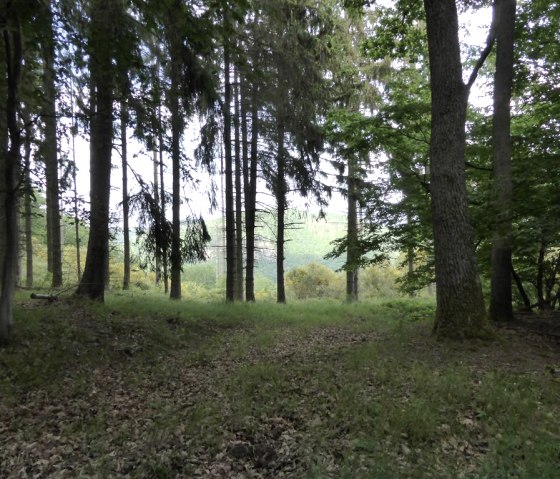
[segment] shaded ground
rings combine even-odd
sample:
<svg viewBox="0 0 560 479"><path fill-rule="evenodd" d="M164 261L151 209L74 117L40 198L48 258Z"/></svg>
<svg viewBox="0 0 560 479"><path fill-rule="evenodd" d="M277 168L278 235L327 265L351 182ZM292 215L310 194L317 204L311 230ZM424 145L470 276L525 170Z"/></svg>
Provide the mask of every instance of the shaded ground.
<svg viewBox="0 0 560 479"><path fill-rule="evenodd" d="M30 316L29 339L20 338L13 348L0 352L0 477L209 477L222 478L269 477L551 477L560 469L559 402L560 349L555 339L519 328L502 330L500 340L492 342L437 342L430 336L430 324L410 315L411 307L380 312L395 315L390 326L356 311L331 321L292 318L283 324L261 325L259 318L225 321L164 313L146 317L130 316L114 310L92 309L65 302L44 307L26 303L21 306Z"/></svg>

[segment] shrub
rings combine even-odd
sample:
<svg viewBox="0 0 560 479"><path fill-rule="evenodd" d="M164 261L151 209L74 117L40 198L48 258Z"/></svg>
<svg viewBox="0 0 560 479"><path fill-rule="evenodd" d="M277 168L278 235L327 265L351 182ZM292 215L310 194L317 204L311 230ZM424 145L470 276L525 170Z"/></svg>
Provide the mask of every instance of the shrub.
<svg viewBox="0 0 560 479"><path fill-rule="evenodd" d="M296 299L303 299L327 297L342 298L344 295L344 284L342 276L336 273L326 266L313 262L301 267L295 268L287 273L286 278L287 287Z"/></svg>

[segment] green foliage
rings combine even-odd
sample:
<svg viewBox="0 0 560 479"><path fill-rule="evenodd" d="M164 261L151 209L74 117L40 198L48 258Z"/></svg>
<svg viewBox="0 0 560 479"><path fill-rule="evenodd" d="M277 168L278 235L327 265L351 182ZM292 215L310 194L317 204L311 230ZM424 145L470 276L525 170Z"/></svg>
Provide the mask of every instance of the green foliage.
<svg viewBox="0 0 560 479"><path fill-rule="evenodd" d="M304 299L328 297L341 299L344 295L344 287L343 278L327 267L316 263L309 263L307 265L293 269L286 274L286 283L289 290L296 299Z"/></svg>

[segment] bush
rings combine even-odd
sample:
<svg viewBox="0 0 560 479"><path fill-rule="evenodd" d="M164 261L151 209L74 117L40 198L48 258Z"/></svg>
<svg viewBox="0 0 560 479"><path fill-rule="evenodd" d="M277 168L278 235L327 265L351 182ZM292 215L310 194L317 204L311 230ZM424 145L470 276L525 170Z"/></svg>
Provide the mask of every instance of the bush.
<svg viewBox="0 0 560 479"><path fill-rule="evenodd" d="M293 296L298 299L321 298L321 297L344 298L344 281L342 275L336 273L326 266L313 262L301 267L295 268L287 273L286 278L287 287Z"/></svg>

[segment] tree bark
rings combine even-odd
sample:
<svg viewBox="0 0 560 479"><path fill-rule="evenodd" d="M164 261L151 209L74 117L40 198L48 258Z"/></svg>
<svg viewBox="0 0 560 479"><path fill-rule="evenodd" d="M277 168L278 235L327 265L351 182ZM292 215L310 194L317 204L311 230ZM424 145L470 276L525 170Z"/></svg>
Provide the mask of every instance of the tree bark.
<svg viewBox="0 0 560 479"><path fill-rule="evenodd" d="M224 139L225 161L225 198L226 220L226 299L229 303L235 300L235 283L236 273L235 250L235 222L234 205L233 182L233 172L231 142L231 115L230 111L231 99L230 64L230 55L228 46L224 45L224 79L225 83L224 96Z"/></svg>
<svg viewBox="0 0 560 479"><path fill-rule="evenodd" d="M430 64L430 79L432 95L432 114L430 156L430 167L437 295L437 306L434 330L437 336L455 338L476 337L487 334L484 301L476 261L472 229L468 218L465 170L465 127L468 90L463 82L458 35L458 21L455 0L425 0Z"/></svg>
<svg viewBox="0 0 560 479"><path fill-rule="evenodd" d="M111 54L114 28L112 10L114 3L110 0L92 0L90 51L91 99L90 170L90 227L86 259L83 275L76 293L94 300L104 301L104 295L106 275L106 267L109 251L109 208L111 165L113 134L113 92L114 74Z"/></svg>
<svg viewBox="0 0 560 479"><path fill-rule="evenodd" d="M277 302L282 304L286 302L285 284L284 277L284 264L285 254L284 250L285 244L285 214L287 205L286 198L287 188L285 176L286 172L284 137L285 133L281 120L276 120L279 122L277 128L277 166L275 190L277 207L276 254L277 286Z"/></svg>
<svg viewBox="0 0 560 479"><path fill-rule="evenodd" d="M9 148L3 159L3 170L4 202L2 206L4 215L4 232L5 239L2 262L0 301L0 344L7 344L12 339L14 278L14 274L18 251L18 231L17 224L18 208L17 177L20 166L20 151L21 139L17 112L19 100L19 87L23 57L21 31L17 10L10 1L4 11L6 24L3 29L2 36L6 68L7 90L5 110L6 121L9 137Z"/></svg>
<svg viewBox="0 0 560 479"><path fill-rule="evenodd" d="M153 179L154 183L153 186L154 202L157 206L159 210L160 207L159 190L159 180L158 157L158 153L154 147L153 154ZM156 285L160 285L161 281L162 274L161 269L161 262L162 250L161 246L160 241L157 241L155 253L155 277ZM164 218L160 215L160 224L163 222Z"/></svg>
<svg viewBox="0 0 560 479"><path fill-rule="evenodd" d="M511 272L513 277L524 305L524 309L528 311L532 311L531 301L525 290L521 279L515 270L512 264Z"/></svg>
<svg viewBox="0 0 560 479"><path fill-rule="evenodd" d="M180 53L181 40L179 34L176 30L177 26L172 23L177 20L170 18L169 44L170 52L170 75L169 108L171 116L171 123L172 137L171 142L172 176L172 231L171 254L171 279L170 298L177 300L181 298L181 275L182 269L180 219L180 206L181 202L180 191L180 143L183 125L179 104L181 52Z"/></svg>
<svg viewBox="0 0 560 479"><path fill-rule="evenodd" d="M122 167L122 193L123 215L123 239L124 243L123 248L123 266L124 270L123 279L123 290L128 290L130 287L130 275L131 271L130 256L130 239L129 216L128 178L128 168L127 137L128 109L124 99L121 103L121 123L120 127L121 145Z"/></svg>
<svg viewBox="0 0 560 479"><path fill-rule="evenodd" d="M359 258L358 244L358 230L357 195L356 181L357 177L357 159L354 155L350 155L348 162L348 176L347 180L348 184L347 201L347 255L346 262L347 266L346 277L346 296L347 302L354 302L358 301L358 273L357 262Z"/></svg>
<svg viewBox="0 0 560 479"><path fill-rule="evenodd" d="M26 113L23 117L25 131L24 152L24 173L25 177L24 188L25 188L24 195L25 247L26 255L26 279L25 284L27 288L33 288L33 250L32 227L32 187L30 171L31 167L31 145L33 132L32 131L29 115Z"/></svg>
<svg viewBox="0 0 560 479"><path fill-rule="evenodd" d="M516 0L497 0L497 39L496 67L494 83L493 144L493 166L494 192L496 204L496 221L493 237L491 264L491 291L489 315L493 321L510 321L514 319L512 303L512 220L511 216L513 199L511 129L511 114L510 107L513 76L515 19Z"/></svg>
<svg viewBox="0 0 560 479"><path fill-rule="evenodd" d="M539 310L545 310L544 287L544 268L545 256L547 248L547 245L544 239L541 240L537 262L537 277L536 281L537 297L537 301Z"/></svg>
<svg viewBox="0 0 560 479"><path fill-rule="evenodd" d="M160 199L161 217L164 222L166 218L166 203L164 181L163 147L162 129L161 108L158 108L158 139L159 161L159 170L160 180L159 184L160 190ZM166 295L169 291L168 263L167 245L165 241L162 247L162 258L161 258L163 270L164 290Z"/></svg>
<svg viewBox="0 0 560 479"><path fill-rule="evenodd" d="M234 104L234 112L235 118L234 122L235 130L235 136L234 140L235 148L235 220L236 242L236 269L235 292L235 300L243 301L243 238L242 183L241 179L242 173L241 144L240 146L240 106L239 97L240 93L239 82L239 75L236 71L235 79Z"/></svg>
<svg viewBox="0 0 560 479"><path fill-rule="evenodd" d="M242 136L244 148L243 157L245 161L244 167L245 215L246 241L246 270L245 283L246 301L251 302L255 301L254 271L255 265L255 234L256 212L256 189L257 173L258 151L258 135L259 121L255 87L253 87L251 98L251 145L250 158L247 149L247 142L248 138L247 129L247 107L244 101L242 102L243 132ZM245 95L242 100L246 100Z"/></svg>
<svg viewBox="0 0 560 479"><path fill-rule="evenodd" d="M46 180L47 223L48 253L50 269L52 273L52 288L59 288L63 283L62 270L61 232L60 209L59 203L60 199L58 175L57 121L56 116L56 83L55 60L55 44L52 19L51 1L45 6L47 18L47 33L45 42L42 46L44 65L43 83L44 87L43 118L45 127L44 134L44 153Z"/></svg>

